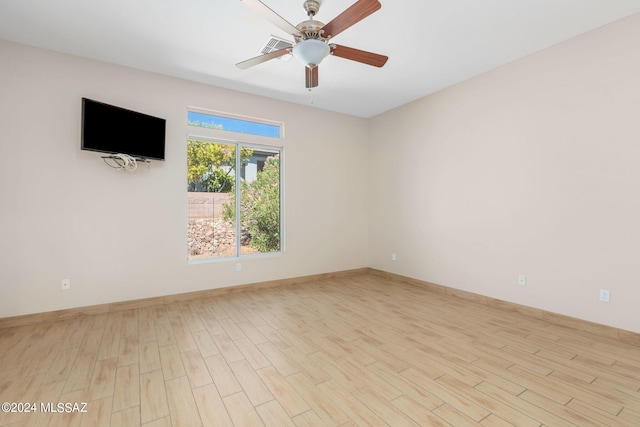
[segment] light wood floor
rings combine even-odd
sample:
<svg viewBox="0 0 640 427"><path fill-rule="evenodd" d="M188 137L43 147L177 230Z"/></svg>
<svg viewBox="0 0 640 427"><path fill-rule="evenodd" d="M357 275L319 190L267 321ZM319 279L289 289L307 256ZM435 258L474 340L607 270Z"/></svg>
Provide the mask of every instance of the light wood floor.
<svg viewBox="0 0 640 427"><path fill-rule="evenodd" d="M4 402L37 403L37 413L0 413L0 426L175 426L374 426L378 425L467 426L640 426L640 347L549 324L542 321L366 274L299 285L248 291L211 298L0 330L0 399ZM86 413L43 413L40 403L87 403Z"/></svg>

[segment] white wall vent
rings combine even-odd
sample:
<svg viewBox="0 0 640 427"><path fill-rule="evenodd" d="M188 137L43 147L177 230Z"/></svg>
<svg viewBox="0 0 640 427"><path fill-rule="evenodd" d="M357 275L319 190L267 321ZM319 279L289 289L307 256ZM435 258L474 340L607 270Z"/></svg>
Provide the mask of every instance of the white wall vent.
<svg viewBox="0 0 640 427"><path fill-rule="evenodd" d="M260 49L259 53L263 54L267 54L280 49L289 48L293 46L291 42L277 37L272 35L267 41L264 46ZM285 55L278 58L287 61L292 55Z"/></svg>

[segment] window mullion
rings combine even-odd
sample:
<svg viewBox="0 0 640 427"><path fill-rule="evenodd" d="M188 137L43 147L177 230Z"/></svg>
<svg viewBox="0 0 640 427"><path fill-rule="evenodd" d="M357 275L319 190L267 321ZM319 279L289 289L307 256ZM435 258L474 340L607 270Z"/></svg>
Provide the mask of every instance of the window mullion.
<svg viewBox="0 0 640 427"><path fill-rule="evenodd" d="M242 189L241 170L241 148L240 144L236 144L235 147L235 195L235 214L236 236L236 256L240 258L241 250L241 234L242 230L241 217L241 193Z"/></svg>

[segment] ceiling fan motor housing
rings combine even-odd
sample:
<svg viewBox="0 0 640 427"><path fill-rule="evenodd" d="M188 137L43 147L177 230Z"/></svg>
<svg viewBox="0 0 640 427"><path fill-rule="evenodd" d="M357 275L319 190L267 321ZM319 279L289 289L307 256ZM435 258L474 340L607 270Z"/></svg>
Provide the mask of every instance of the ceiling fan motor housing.
<svg viewBox="0 0 640 427"><path fill-rule="evenodd" d="M315 20L306 20L297 25L297 27L301 32L293 37L300 40L313 39L324 41L326 40L321 31L325 24L319 21Z"/></svg>
<svg viewBox="0 0 640 427"><path fill-rule="evenodd" d="M307 0L302 4L310 19L302 22L296 26L300 30L300 34L294 35L296 42L303 40L314 39L326 42L328 38L324 37L322 29L326 24L313 19L319 10L321 4L316 0Z"/></svg>
<svg viewBox="0 0 640 427"><path fill-rule="evenodd" d="M294 36L295 42L292 51L293 56L297 58L306 66L310 68L315 68L330 52L330 48L328 44L328 40L322 34L322 29L326 24L312 19L298 23L297 28L301 31ZM310 0L304 3L318 3L313 0ZM311 12L308 16L312 17Z"/></svg>

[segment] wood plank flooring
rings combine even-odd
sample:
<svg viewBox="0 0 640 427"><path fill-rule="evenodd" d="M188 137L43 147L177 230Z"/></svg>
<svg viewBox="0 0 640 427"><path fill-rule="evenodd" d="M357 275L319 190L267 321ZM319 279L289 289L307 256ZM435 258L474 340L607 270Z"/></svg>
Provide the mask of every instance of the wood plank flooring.
<svg viewBox="0 0 640 427"><path fill-rule="evenodd" d="M549 323L369 274L364 274L297 285L251 290L209 298L24 326L0 329L0 401L35 404L35 412L0 412L0 426L144 426L148 427L231 426L492 426L640 426L640 347ZM61 403L87 403L85 412L45 412Z"/></svg>

